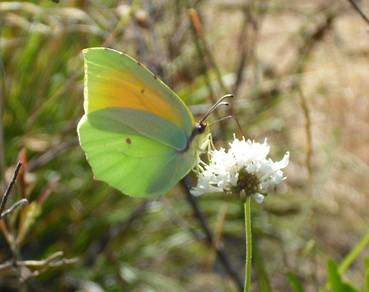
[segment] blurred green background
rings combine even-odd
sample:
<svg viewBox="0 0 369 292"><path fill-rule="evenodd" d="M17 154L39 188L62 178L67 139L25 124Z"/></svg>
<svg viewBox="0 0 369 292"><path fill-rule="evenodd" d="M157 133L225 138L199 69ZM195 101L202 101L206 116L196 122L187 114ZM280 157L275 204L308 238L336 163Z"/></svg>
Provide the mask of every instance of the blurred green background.
<svg viewBox="0 0 369 292"><path fill-rule="evenodd" d="M292 291L291 278L296 279L308 291L316 291L326 283L326 262L330 257L339 264L368 232L369 208L369 58L369 27L348 1L209 1L184 1L47 0L41 1L0 1L0 43L1 69L0 170L3 191L19 158L27 171L21 171L17 185L9 201L26 197L31 203L0 222L2 233L0 245L0 291L238 291L238 284L226 271L213 246L222 246L234 270L243 278L244 252L243 210L238 198L222 195L205 195L196 199L207 220L215 242L210 246L180 184L164 197L154 200L145 200L126 197L93 178L77 140L76 125L83 113L83 64L81 50L88 47L105 46L126 52L144 63L180 95L198 118L224 93L235 93L231 108L219 111L211 120L231 114L237 117L247 138L263 141L266 136L272 147L271 157L279 160L286 151L290 151L291 161L286 171L287 180L276 193L271 193L262 205L253 204L254 254L253 291ZM216 146L224 146L239 131L233 118L211 126ZM363 258L369 254L367 249L356 256L345 272L345 277L361 288L365 279ZM15 259L31 263L18 267L1 265ZM369 3L361 1L362 10L369 13Z"/></svg>

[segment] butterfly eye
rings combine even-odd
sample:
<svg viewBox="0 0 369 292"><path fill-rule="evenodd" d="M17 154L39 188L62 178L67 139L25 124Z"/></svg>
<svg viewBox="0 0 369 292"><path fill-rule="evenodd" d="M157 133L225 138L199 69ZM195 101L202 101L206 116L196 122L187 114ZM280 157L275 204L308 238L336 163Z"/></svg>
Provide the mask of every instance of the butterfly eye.
<svg viewBox="0 0 369 292"><path fill-rule="evenodd" d="M207 126L207 123L205 122L201 122L203 123L199 123L198 126L198 133L200 134L204 132Z"/></svg>

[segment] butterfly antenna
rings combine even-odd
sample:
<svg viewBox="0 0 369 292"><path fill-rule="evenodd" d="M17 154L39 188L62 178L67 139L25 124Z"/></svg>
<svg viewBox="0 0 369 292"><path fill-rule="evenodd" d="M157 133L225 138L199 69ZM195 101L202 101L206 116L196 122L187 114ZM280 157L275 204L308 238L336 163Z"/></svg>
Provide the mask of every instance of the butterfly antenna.
<svg viewBox="0 0 369 292"><path fill-rule="evenodd" d="M225 105L227 105L228 107L229 103L223 101L228 98L233 98L233 95L231 94L227 94L223 96L207 111L199 122L200 125L203 125L206 120L210 114L220 106Z"/></svg>

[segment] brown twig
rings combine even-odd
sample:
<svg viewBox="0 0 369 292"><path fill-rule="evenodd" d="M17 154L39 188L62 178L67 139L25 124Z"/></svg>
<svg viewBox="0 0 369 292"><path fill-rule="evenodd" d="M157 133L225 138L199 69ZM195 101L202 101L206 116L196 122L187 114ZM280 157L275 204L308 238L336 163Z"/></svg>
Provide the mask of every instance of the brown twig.
<svg viewBox="0 0 369 292"><path fill-rule="evenodd" d="M174 22L172 26L172 30L170 34L171 37L169 39L167 48L169 57L172 60L176 58L180 53L180 49L189 26L189 22L185 22L181 16L181 2L180 0L176 0L174 6L175 11L174 12L175 17L174 18Z"/></svg>
<svg viewBox="0 0 369 292"><path fill-rule="evenodd" d="M354 0L348 0L348 1L352 6L358 13L367 24L369 25L369 18L363 11L359 6Z"/></svg>
<svg viewBox="0 0 369 292"><path fill-rule="evenodd" d="M208 264L207 264L209 267L214 265L216 254L216 249L222 241L222 234L226 217L227 212L228 208L227 204L223 204L220 208L218 212L214 228L214 248L213 252L210 253L208 259Z"/></svg>
<svg viewBox="0 0 369 292"><path fill-rule="evenodd" d="M204 34L204 30L202 22L198 13L195 9L191 8L189 11L192 25L193 25L194 31L198 40L200 48L202 49L202 54L201 56L206 66L207 61L209 64L213 69L215 73L216 78L220 87L223 91L223 92L228 94L229 90L223 80L221 72L217 63L216 62L212 52L209 47L207 40Z"/></svg>
<svg viewBox="0 0 369 292"><path fill-rule="evenodd" d="M41 155L35 158L31 159L28 163L27 171L31 171L35 171L34 170L43 166L57 157L63 154L68 150L78 145L78 141L77 139L74 139L67 141L50 148L50 149Z"/></svg>
<svg viewBox="0 0 369 292"><path fill-rule="evenodd" d="M19 160L14 171L13 176L3 196L2 197L0 205L0 213L1 217L5 216L3 214L5 207L7 201L13 187L15 183L22 164Z"/></svg>
<svg viewBox="0 0 369 292"><path fill-rule="evenodd" d="M205 82L209 90L209 96L213 104L216 102L214 96L215 93L210 80L210 76L208 72L208 64L213 68L219 86L223 92L228 93L231 91L224 82L222 76L220 69L210 49L204 34L204 29L199 15L195 9L189 8L189 13L192 26L192 30L195 44L199 57L202 68L203 73ZM245 136L245 134L237 117L236 111L234 107L234 102L231 102L229 107L228 114L233 117L238 129L240 135ZM221 131L223 135L227 132L226 127L224 123L220 123ZM222 121L223 119L219 117L217 110L215 113L217 120Z"/></svg>
<svg viewBox="0 0 369 292"><path fill-rule="evenodd" d="M303 72L306 64L309 58L319 42L324 39L328 31L332 28L334 20L337 16L337 9L333 8L332 10L327 11L324 19L316 27L312 32L306 34L306 36L297 51L296 58L292 63L289 72L293 74L299 74Z"/></svg>
<svg viewBox="0 0 369 292"><path fill-rule="evenodd" d="M266 8L260 8L259 5L264 7L256 1L253 1L243 7L243 21L238 41L238 47L239 55L236 63L237 65L235 72L236 72L236 80L232 90L234 95L237 95L243 80L245 70L252 61L256 67L256 62L255 53L257 45L257 41L259 33L260 24L265 14Z"/></svg>
<svg viewBox="0 0 369 292"><path fill-rule="evenodd" d="M238 64L236 71L236 80L232 89L234 96L236 97L241 84L243 80L244 71L245 71L248 60L247 60L250 56L252 51L250 46L247 41L248 41L247 35L248 35L249 18L250 18L247 8L244 8L244 19L241 30L239 38L239 50L240 52L237 64ZM229 111L234 118L235 121L240 134L244 137L246 137L246 134L242 128L241 124L237 117L237 112L235 109L236 100L235 102L230 103L230 107ZM256 46L254 42L253 47Z"/></svg>
<svg viewBox="0 0 369 292"><path fill-rule="evenodd" d="M2 175L2 180L5 184L5 171L6 167L5 160L5 153L4 136L3 119L3 115L5 100L5 71L2 59L2 53L0 50L0 175ZM2 26L1 19L0 21L0 29ZM0 32L1 34L1 29Z"/></svg>
<svg viewBox="0 0 369 292"><path fill-rule="evenodd" d="M154 59L152 57L149 63L151 69L153 69L154 73L164 79L164 74L165 70L163 64L165 58L162 52L164 51L160 47L160 43L158 40L155 21L157 20L157 16L158 12L163 8L159 7L155 7L152 1L144 1L144 6L147 12L147 19L148 29L150 36L150 41L151 39L150 45Z"/></svg>
<svg viewBox="0 0 369 292"><path fill-rule="evenodd" d="M27 276L21 278L21 281L24 281L31 277L36 277L49 268L53 268L62 266L68 264L73 264L77 262L79 258L61 258L65 255L62 251L58 251L51 255L45 259L41 260L26 260L20 261L22 260L12 261L14 260L3 262L5 263L0 264L0 272L5 273L14 271L14 267L21 268L28 268L29 272ZM32 271L31 269L37 269Z"/></svg>
<svg viewBox="0 0 369 292"><path fill-rule="evenodd" d="M5 217L11 213L16 209L19 207L23 206L24 205L28 204L28 200L25 198L22 199L16 202L10 207L3 212L1 213L0 218L1 219Z"/></svg>
<svg viewBox="0 0 369 292"><path fill-rule="evenodd" d="M316 47L325 37L331 29L336 18L340 12L335 5L334 7L325 8L323 7L319 10L327 10L325 13L324 18L317 23L314 29L307 31L304 28L299 30L299 34L303 34L303 38L296 51L295 57L289 62L285 69L281 72L279 76L274 75L274 79L267 86L259 87L256 90L250 91L250 97L257 97L260 102L254 109L253 113L248 118L247 122L250 124L254 121L259 114L274 103L276 99L280 97L283 93L296 91L301 81L299 77L302 73ZM290 39L281 47L286 48L290 45L291 39Z"/></svg>
<svg viewBox="0 0 369 292"><path fill-rule="evenodd" d="M204 30L203 28L200 30L196 30L197 33L200 40L201 41L204 52L204 57L206 57L210 66L212 67L215 73L216 78L220 87L223 91L223 92L228 94L229 90L223 80L221 72L219 67L212 52L209 47L207 40L204 34ZM200 19L197 15L199 23L202 25L201 21L200 23Z"/></svg>
<svg viewBox="0 0 369 292"><path fill-rule="evenodd" d="M13 256L12 263L13 263L13 267L18 277L21 282L22 276L21 271L16 264L20 257L14 238L14 235L8 231L7 224L6 216L8 215L18 207L28 203L27 199L22 199L11 206L9 209L5 210L6 203L15 183L20 170L22 165L22 161L18 161L11 180L1 200L0 207L0 219L1 229L9 245L11 252Z"/></svg>
<svg viewBox="0 0 369 292"><path fill-rule="evenodd" d="M238 57L236 73L236 80L235 82L232 90L235 95L237 94L241 84L243 80L244 72L245 71L249 52L248 37L247 39L248 34L249 18L249 13L248 13L246 8L245 7L244 12L243 21L240 34L239 36L238 45L239 57Z"/></svg>
<svg viewBox="0 0 369 292"><path fill-rule="evenodd" d="M206 85L209 93L209 97L213 105L216 101L215 96L215 92L212 85L210 80L210 76L208 70L208 66L206 60L206 59L202 45L199 36L203 29L196 10L194 8L190 8L188 11L189 16L191 25L191 30L195 46L198 56L200 63L201 69L204 79ZM219 116L216 117L219 118Z"/></svg>
<svg viewBox="0 0 369 292"><path fill-rule="evenodd" d="M308 171L310 183L312 181L312 177L313 173L312 168L312 157L313 153L312 136L311 123L310 112L309 107L304 94L301 88L302 87L298 87L298 92L300 97L301 107L304 115L305 123L305 130L307 142L306 155L306 167Z"/></svg>
<svg viewBox="0 0 369 292"><path fill-rule="evenodd" d="M231 277L241 292L243 288L243 282L240 276L237 272L232 266L230 262L229 257L226 252L221 242L216 243L214 236L210 228L207 220L200 208L195 197L191 194L188 181L188 177L186 177L181 181L185 194L186 198L189 203L200 226L205 235L207 245L215 249L217 255L221 263L230 277Z"/></svg>
<svg viewBox="0 0 369 292"><path fill-rule="evenodd" d="M200 36L203 34L203 27L198 14L194 8L188 8L188 14L190 19L192 36L200 63L200 67L202 75L203 75L204 81L208 90L208 96L212 104L216 104L215 91L211 82L208 66L208 59L206 56L207 52L205 47L205 43L202 41L205 39ZM222 135L226 135L226 127L224 123L220 123L220 126ZM215 110L214 113L216 119L219 120L221 119L218 110ZM221 86L224 86L223 82Z"/></svg>

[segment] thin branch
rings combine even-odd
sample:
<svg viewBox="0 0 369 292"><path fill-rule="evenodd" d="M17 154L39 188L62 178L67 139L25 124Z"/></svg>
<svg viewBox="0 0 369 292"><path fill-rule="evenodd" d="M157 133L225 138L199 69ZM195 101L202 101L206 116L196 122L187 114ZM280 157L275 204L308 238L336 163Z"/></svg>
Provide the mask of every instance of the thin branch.
<svg viewBox="0 0 369 292"><path fill-rule="evenodd" d="M39 157L34 158L28 162L28 165L27 170L30 171L34 171L34 170L43 166L57 157L63 154L68 150L78 145L78 140L76 139L71 139L71 140L58 144L39 156Z"/></svg>
<svg viewBox="0 0 369 292"><path fill-rule="evenodd" d="M216 78L220 87L224 93L229 93L229 90L223 80L221 72L217 63L216 62L212 52L208 44L206 37L205 37L203 24L200 18L200 16L196 9L190 7L189 13L190 18L193 32L195 37L195 41L197 42L196 46L198 46L197 50L201 49L201 57L208 71L207 63L213 68Z"/></svg>
<svg viewBox="0 0 369 292"><path fill-rule="evenodd" d="M201 21L197 12L194 8L189 8L188 13L191 25L191 29L193 41L194 42L200 65L200 69L204 79L207 88L210 101L214 104L216 104L215 91L211 82L207 59L209 60L206 55L209 50L206 49L206 45L202 36L203 32L203 27ZM226 126L224 123L220 123L220 127L222 135L225 135L226 131ZM218 121L221 117L217 109L214 113L215 117ZM223 87L224 84L221 84L221 87Z"/></svg>
<svg viewBox="0 0 369 292"><path fill-rule="evenodd" d="M165 70L163 65L165 57L163 54L163 49L160 48L160 42L158 41L158 37L156 29L157 26L155 22L158 18L157 13L163 9L160 5L154 6L154 2L145 0L144 2L144 6L147 12L147 20L148 27L147 29L150 35L150 41L149 45L151 49L151 55L149 65L153 72L158 75L162 78L164 78L164 74Z"/></svg>
<svg viewBox="0 0 369 292"><path fill-rule="evenodd" d="M23 261L24 264L30 266L42 266L50 264L53 261L63 256L65 254L61 251L58 251L56 252L45 259L43 260L33 260Z"/></svg>
<svg viewBox="0 0 369 292"><path fill-rule="evenodd" d="M202 42L203 48L209 63L212 67L214 70L215 75L219 85L224 93L229 93L230 91L227 87L223 80L221 72L219 67L215 60L215 58L210 48L209 47L207 40L204 35L203 31L199 31L199 36Z"/></svg>
<svg viewBox="0 0 369 292"><path fill-rule="evenodd" d="M2 181L5 182L5 171L6 167L5 160L5 151L4 138L3 117L4 108L5 100L5 71L2 59L2 53L0 50L0 175L2 175ZM2 24L0 20L0 29L2 26ZM1 29L0 31L0 37L1 35Z"/></svg>
<svg viewBox="0 0 369 292"><path fill-rule="evenodd" d="M219 259L228 274L233 280L239 289L239 290L243 290L243 282L240 276L237 272L231 265L229 257L225 251L223 246L220 242L216 242L213 234L210 228L207 220L200 208L195 197L191 193L189 189L188 182L187 184L188 177L185 177L181 182L182 185L185 192L186 198L192 208L193 211L196 218L199 223L201 228L205 234L205 238L208 246L214 248Z"/></svg>
<svg viewBox="0 0 369 292"><path fill-rule="evenodd" d="M241 29L238 40L238 49L239 53L238 58L236 62L237 66L235 70L236 74L236 80L233 87L232 91L234 95L237 95L243 81L244 77L244 73L246 69L249 65L253 65L254 69L254 79L256 84L258 82L257 73L257 59L255 54L257 47L258 43L259 33L260 27L267 10L268 6L261 4L256 1L252 1L245 5L243 9L243 21Z"/></svg>
<svg viewBox="0 0 369 292"><path fill-rule="evenodd" d="M22 165L21 161L18 161L12 178L1 200L0 207L0 213L2 217L2 215L7 201L13 187L15 183L19 172Z"/></svg>
<svg viewBox="0 0 369 292"><path fill-rule="evenodd" d="M71 264L76 262L80 259L76 258L69 258L71 259L65 258L61 258L65 255L63 251L58 251L56 252L45 259L41 260L26 260L21 262L22 265L29 267L37 267L35 268L42 267L40 268L49 267L57 267L66 264Z"/></svg>
<svg viewBox="0 0 369 292"><path fill-rule="evenodd" d="M173 19L174 22L172 26L172 30L170 34L170 38L169 38L167 47L168 53L170 60L174 60L180 53L180 49L182 46L184 39L189 27L189 22L185 21L182 21L185 19L181 17L181 2L180 0L176 0L174 6L175 11L174 12L175 17Z"/></svg>
<svg viewBox="0 0 369 292"><path fill-rule="evenodd" d="M206 57L204 53L204 48L203 48L201 43L200 32L201 32L203 28L196 10L194 8L190 8L188 12L190 20L191 26L191 30L193 39L197 53L200 63L201 69L204 79L206 85L208 89L210 99L213 104L216 102L214 89L213 88L210 79L210 75L208 71L208 66L206 61ZM217 118L219 118L219 116L216 111Z"/></svg>
<svg viewBox="0 0 369 292"><path fill-rule="evenodd" d="M313 31L309 33L305 33L304 41L302 43L299 47L296 54L296 60L293 60L292 64L289 71L288 70L289 74L301 74L304 70L310 57L314 50L317 46L324 38L331 29L333 27L334 21L338 15L337 9L333 8L326 13L325 17L316 27Z"/></svg>
<svg viewBox="0 0 369 292"><path fill-rule="evenodd" d="M313 173L312 168L312 159L313 151L312 136L311 123L310 112L309 107L304 94L300 86L299 85L298 90L299 94L301 103L301 107L303 111L305 122L305 130L307 142L306 155L306 167L308 171L310 183L312 181L312 177Z"/></svg>
<svg viewBox="0 0 369 292"><path fill-rule="evenodd" d="M352 6L358 13L367 24L369 25L369 18L358 5L354 0L348 0L348 1Z"/></svg>
<svg viewBox="0 0 369 292"><path fill-rule="evenodd" d="M228 208L227 204L223 204L220 208L216 218L214 229L214 243L217 248L221 243L222 241L222 234L226 217L227 212ZM214 249L209 255L207 263L208 267L213 266L214 263L216 258L216 252Z"/></svg>
<svg viewBox="0 0 369 292"><path fill-rule="evenodd" d="M5 217L11 213L16 209L24 205L28 204L28 200L25 198L22 199L16 202L10 207L4 211L4 212L0 214L0 219L4 218Z"/></svg>
<svg viewBox="0 0 369 292"><path fill-rule="evenodd" d="M282 93L289 92L295 92L300 83L300 78L315 48L324 38L332 28L335 20L341 12L335 5L333 8L327 8L321 7L320 10L326 10L324 19L317 24L313 30L308 30L305 28L300 29L299 34L304 31L304 36L301 43L296 50L295 56L292 60L280 74L280 75L274 77L273 81L266 83L261 87L254 91L252 91L247 95L251 98L257 97L261 102L255 106L254 110L247 119L247 124L252 124L256 117L267 108L269 108L273 103ZM281 48L287 48L291 41L290 38Z"/></svg>
<svg viewBox="0 0 369 292"><path fill-rule="evenodd" d="M190 8L189 13L191 24L192 32L195 44L201 63L205 82L209 90L210 100L215 104L214 91L211 83L208 65L214 70L215 76L219 86L223 92L228 93L231 91L224 82L222 76L222 74L218 65L215 60L215 59L206 39L202 22L198 13L194 8ZM234 102L231 102L228 110L228 114L233 117L237 125L240 135L245 136L245 133L244 133L237 117L236 111L234 107ZM226 132L226 124L220 123L221 132L224 136ZM223 119L219 117L219 113L216 111L215 113L216 119L220 121Z"/></svg>
<svg viewBox="0 0 369 292"><path fill-rule="evenodd" d="M248 15L246 8L244 11L243 21L239 38L238 45L239 56L238 59L236 73L236 80L234 84L232 92L236 95L237 95L238 91L243 80L244 72L245 71L248 57L249 49L248 35L249 17L249 13Z"/></svg>
<svg viewBox="0 0 369 292"><path fill-rule="evenodd" d="M0 264L0 272L5 273L3 272L8 272L12 271L16 267L26 267L30 269L37 269L32 272L30 276L37 276L39 275L48 268L59 267L68 264L74 264L80 259L76 258L62 258L64 254L61 250L51 255L45 259L41 260L29 260L19 261L10 260ZM28 277L25 279L23 279L24 282Z"/></svg>

